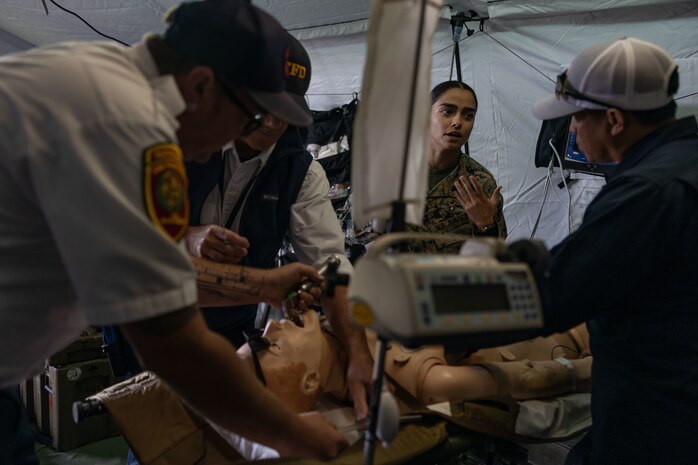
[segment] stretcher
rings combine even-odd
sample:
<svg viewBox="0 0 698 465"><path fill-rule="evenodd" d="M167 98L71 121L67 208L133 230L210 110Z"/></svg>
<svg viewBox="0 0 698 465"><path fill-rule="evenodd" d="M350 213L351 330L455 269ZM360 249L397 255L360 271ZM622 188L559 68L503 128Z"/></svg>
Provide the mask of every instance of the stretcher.
<svg viewBox="0 0 698 465"><path fill-rule="evenodd" d="M238 465L250 463L232 443L230 439L190 409L152 373L146 372L108 388L73 406L75 421L94 415L111 414L134 454L142 465ZM401 410L419 413L420 421L402 425L395 439L386 447L377 447L374 464L399 465L506 463L510 465L530 464L527 444L551 442L550 438L543 439L519 436L511 433L512 424L520 414L521 407L513 403L508 406L501 402L454 402L428 409L415 405L413 401L402 396L398 389ZM259 464L298 464L328 463L338 465L363 464L363 440L358 440L331 462L283 458L258 460ZM566 439L580 435L589 426L584 426L571 432L566 430Z"/></svg>

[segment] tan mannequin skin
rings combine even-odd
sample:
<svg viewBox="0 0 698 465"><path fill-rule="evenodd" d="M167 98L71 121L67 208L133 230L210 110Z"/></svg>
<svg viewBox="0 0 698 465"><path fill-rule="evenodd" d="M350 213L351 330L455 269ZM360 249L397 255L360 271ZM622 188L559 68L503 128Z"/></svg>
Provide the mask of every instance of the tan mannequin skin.
<svg viewBox="0 0 698 465"><path fill-rule="evenodd" d="M390 379L423 404L447 400L472 400L502 396L509 396L517 399L538 398L566 394L575 390L574 370L577 391L586 390L591 372L591 357L576 359L579 353L586 354L588 337L582 325L570 337L569 332L477 352L465 359L447 363L442 347L435 344L412 351L392 342L386 356L385 370ZM301 316L305 327L300 327L289 320L269 321L263 336L269 341L269 347L257 352L268 390L282 400L286 408L296 413L312 411L323 395L329 394L340 400L348 400L345 376L347 358L334 337L322 328L319 315L314 311L306 311ZM227 449L210 440L211 435L204 430L205 441L183 443L166 427L194 430L202 429L200 423L191 420L182 407L174 405L178 400L153 374L143 373L139 377L111 387L97 396L119 420L127 438L131 437L140 457L158 457L180 446L191 454L192 449L207 457L202 463L223 463L219 454ZM245 343L236 353L253 375L255 371L251 347ZM573 371L550 358L562 356L570 359ZM159 432L163 437L153 436L144 442L142 431ZM369 333L369 343L375 347L375 340ZM537 356L542 361L528 362ZM143 401L147 393L149 401Z"/></svg>
<svg viewBox="0 0 698 465"><path fill-rule="evenodd" d="M572 336L564 333L477 352L455 364L448 364L442 346L426 346L415 351L403 348L398 344L392 344L386 355L386 374L419 401L426 404L447 400L471 400L506 395L519 399L537 398L569 393L576 385L576 390L587 390L591 374L591 357L578 358L586 354L588 337L585 327L581 326L574 329L577 334ZM285 401L286 405L297 412L310 410L324 392L341 399L345 397L344 369L346 358L332 336L321 328L318 314L313 311L302 313L303 329L287 320L269 322L264 334L271 346L257 353L269 389ZM246 344L237 350L240 357L254 373L254 366L250 347ZM560 357L570 359L570 365L566 366L551 359ZM369 336L369 343L372 347L374 339Z"/></svg>
<svg viewBox="0 0 698 465"><path fill-rule="evenodd" d="M346 396L346 384L344 374L346 370L346 356L333 336L321 329L319 314L310 310L301 315L305 327L300 327L289 320L270 320L264 332L264 336L271 344L269 348L258 353L259 360L263 370L268 389L272 391L282 398L287 406L297 413L311 410L322 394L328 393L342 399ZM254 373L254 368L250 346L246 344L238 349L238 354Z"/></svg>

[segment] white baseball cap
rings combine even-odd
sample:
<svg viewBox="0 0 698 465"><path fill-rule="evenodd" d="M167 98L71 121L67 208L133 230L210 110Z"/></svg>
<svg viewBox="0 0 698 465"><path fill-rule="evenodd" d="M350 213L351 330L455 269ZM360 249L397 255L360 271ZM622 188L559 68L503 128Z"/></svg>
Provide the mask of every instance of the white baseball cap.
<svg viewBox="0 0 698 465"><path fill-rule="evenodd" d="M617 108L625 110L649 110L661 108L673 100L673 94L678 90L678 74L673 81L672 76L677 70L678 66L671 56L662 48L654 44L634 38L625 38L589 47L573 59L568 69L557 77L555 94L540 99L533 104L532 113L539 119L552 119L575 113L584 109L596 109Z"/></svg>

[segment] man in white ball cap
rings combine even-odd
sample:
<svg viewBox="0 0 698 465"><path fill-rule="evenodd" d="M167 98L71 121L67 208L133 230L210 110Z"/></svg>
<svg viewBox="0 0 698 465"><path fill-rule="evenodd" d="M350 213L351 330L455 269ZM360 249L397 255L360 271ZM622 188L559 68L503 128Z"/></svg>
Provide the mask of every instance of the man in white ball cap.
<svg viewBox="0 0 698 465"><path fill-rule="evenodd" d="M590 47L574 58L567 70L558 76L555 94L535 102L532 113L540 119L551 119L572 114L570 130L576 132L577 142L591 162L618 162L604 187L589 206L579 229L552 250L548 278L539 282L545 311L546 331L568 328L587 320L594 358L592 404L593 425L591 435L593 464L696 464L698 453L698 283L698 213L698 128L695 117L675 119L676 104L673 98L679 84L677 64L665 50L653 44L630 37Z"/></svg>

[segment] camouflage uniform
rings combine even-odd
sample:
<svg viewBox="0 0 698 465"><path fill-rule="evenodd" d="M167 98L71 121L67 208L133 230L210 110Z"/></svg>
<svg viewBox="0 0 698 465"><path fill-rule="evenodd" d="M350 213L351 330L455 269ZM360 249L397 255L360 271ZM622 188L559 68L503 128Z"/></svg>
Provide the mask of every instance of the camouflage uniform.
<svg viewBox="0 0 698 465"><path fill-rule="evenodd" d="M426 201L422 226L407 225L408 231L434 233L457 234L468 236L474 236L478 235L476 228L455 196L453 187L459 176L474 176L487 196L491 196L497 185L493 175L483 166L468 155L462 154L456 167L443 179L428 191ZM369 224L360 230L355 230L351 214L351 195L343 206L337 212L345 237L345 245L364 245L375 239L379 235ZM412 241L408 247L413 251L456 253L460 250L461 242L419 241ZM503 201L500 197L497 211L494 218L498 228L498 236L506 239L507 231L503 213Z"/></svg>
<svg viewBox="0 0 698 465"><path fill-rule="evenodd" d="M454 234L469 236L474 236L478 235L474 224L456 198L453 187L459 176L474 176L481 187L486 196L491 196L497 185L493 175L483 166L468 155L462 154L457 167L443 179L428 191L427 195L423 220L423 225L419 226L408 225L407 230L415 232ZM457 253L463 242L446 242L422 241L421 247L413 246L429 253L438 252ZM494 219L498 227L500 238L506 238L507 232L506 225L503 214L503 200L501 196Z"/></svg>

